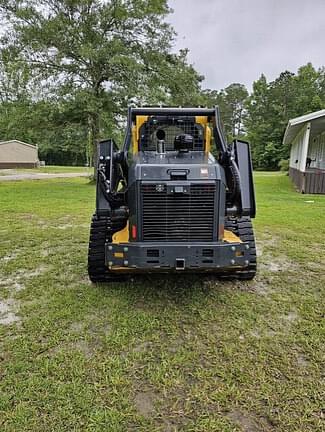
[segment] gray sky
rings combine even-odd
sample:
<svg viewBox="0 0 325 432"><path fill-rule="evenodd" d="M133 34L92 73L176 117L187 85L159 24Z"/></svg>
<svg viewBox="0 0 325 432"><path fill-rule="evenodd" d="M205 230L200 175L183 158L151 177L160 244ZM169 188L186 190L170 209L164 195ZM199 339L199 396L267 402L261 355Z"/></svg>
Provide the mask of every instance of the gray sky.
<svg viewBox="0 0 325 432"><path fill-rule="evenodd" d="M239 82L245 84L250 90L252 82L264 73L268 80L273 80L284 70L295 72L302 65L310 61L316 68L325 65L325 0L169 0L169 4L174 10L174 14L168 18L178 34L175 47L177 49L186 47L190 49L189 60L206 79L202 86L210 88L221 89L233 82Z"/></svg>

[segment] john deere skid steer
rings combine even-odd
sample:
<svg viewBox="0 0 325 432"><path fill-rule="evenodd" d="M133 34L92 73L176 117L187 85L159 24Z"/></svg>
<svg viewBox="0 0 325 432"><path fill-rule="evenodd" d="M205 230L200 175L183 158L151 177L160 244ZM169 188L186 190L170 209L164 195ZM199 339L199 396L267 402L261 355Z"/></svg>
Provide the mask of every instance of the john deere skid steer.
<svg viewBox="0 0 325 432"><path fill-rule="evenodd" d="M113 140L101 141L98 146L98 162L96 210L91 222L88 264L89 278L94 282L107 282L116 280L127 274L158 272L209 272L228 278L252 279L256 272L256 251L251 218L255 217L255 202L250 151L248 143L235 140L230 146L226 142L221 128L219 109L185 108L146 108L129 108L126 135L123 147L120 151Z"/></svg>

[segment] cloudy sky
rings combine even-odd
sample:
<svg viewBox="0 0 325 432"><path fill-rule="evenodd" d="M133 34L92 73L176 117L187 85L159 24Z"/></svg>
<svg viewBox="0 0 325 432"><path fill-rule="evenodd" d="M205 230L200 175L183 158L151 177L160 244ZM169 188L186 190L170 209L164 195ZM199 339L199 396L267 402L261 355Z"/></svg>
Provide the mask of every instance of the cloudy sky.
<svg viewBox="0 0 325 432"><path fill-rule="evenodd" d="M310 61L316 68L325 65L325 0L169 0L169 5L175 10L169 19L178 34L175 47L177 49L186 47L190 49L189 59L196 69L206 77L204 87L219 89L224 87L233 82L239 82L245 84L250 90L252 82L264 73L268 80L272 80L285 70L296 72L298 67Z"/></svg>

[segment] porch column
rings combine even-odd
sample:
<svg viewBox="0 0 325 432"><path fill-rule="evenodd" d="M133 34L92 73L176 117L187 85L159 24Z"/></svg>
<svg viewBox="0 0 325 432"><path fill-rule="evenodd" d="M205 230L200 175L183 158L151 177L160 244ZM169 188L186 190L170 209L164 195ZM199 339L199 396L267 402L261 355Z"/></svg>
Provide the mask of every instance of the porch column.
<svg viewBox="0 0 325 432"><path fill-rule="evenodd" d="M306 168L306 163L308 151L309 142L310 134L311 124L309 121L306 126L306 129L303 138L300 161L299 166L300 164L299 169L301 172L305 172Z"/></svg>

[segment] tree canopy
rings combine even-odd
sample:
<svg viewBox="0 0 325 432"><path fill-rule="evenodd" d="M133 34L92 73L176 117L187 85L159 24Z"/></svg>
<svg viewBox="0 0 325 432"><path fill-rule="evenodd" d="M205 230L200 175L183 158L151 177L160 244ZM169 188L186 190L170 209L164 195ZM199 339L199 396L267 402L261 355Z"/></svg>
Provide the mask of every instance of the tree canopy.
<svg viewBox="0 0 325 432"><path fill-rule="evenodd" d="M110 136L121 142L127 105L155 105L210 106L219 105L228 142L237 137L249 140L252 146L254 167L258 169L277 169L280 160L288 158L289 150L282 145L282 137L289 118L305 114L325 107L325 68L317 70L310 63L301 67L296 74L285 70L274 81L268 82L263 74L253 84L250 94L243 84L233 83L222 89L202 89L203 78L187 60L188 50L173 52L174 30L166 20L170 10L166 0L0 0L0 11L4 32L0 40L0 139L19 139L39 145L41 157L48 163L63 164L78 164L91 163L98 139Z"/></svg>
<svg viewBox="0 0 325 432"><path fill-rule="evenodd" d="M297 74L287 71L281 73L278 78L273 81L268 83L264 75L253 83L253 91L246 101L246 112L244 122L247 138L251 142L253 153L254 166L261 169L277 169L280 159L288 159L290 149L282 145L282 140L285 129L289 119L325 108L325 99L324 95L325 87L325 69L314 70L316 69L310 63L299 68Z"/></svg>
<svg viewBox="0 0 325 432"><path fill-rule="evenodd" d="M7 33L2 38L2 62L8 76L10 65L16 65L16 71L28 70L30 87L37 88L37 92L31 92L26 96L27 102L37 106L40 101L47 100L59 113L72 114L66 117L65 125L67 134L72 124L80 126L87 134L83 141L95 144L99 138L109 133L114 135L118 119L132 100L137 103L189 103L199 92L200 75L187 63L186 50L176 54L171 52L174 31L164 19L169 12L167 0L113 0L109 1L89 0L30 0L26 1L8 0L0 0L0 9L6 21ZM59 122L62 115L56 115ZM75 117L76 111L79 111L79 116Z"/></svg>

